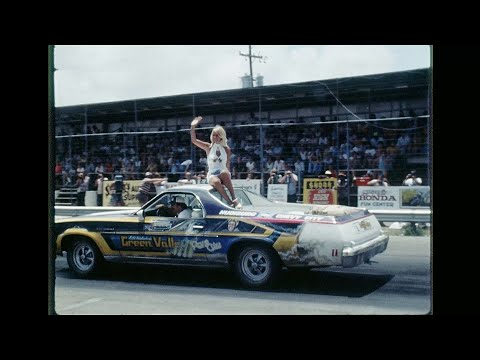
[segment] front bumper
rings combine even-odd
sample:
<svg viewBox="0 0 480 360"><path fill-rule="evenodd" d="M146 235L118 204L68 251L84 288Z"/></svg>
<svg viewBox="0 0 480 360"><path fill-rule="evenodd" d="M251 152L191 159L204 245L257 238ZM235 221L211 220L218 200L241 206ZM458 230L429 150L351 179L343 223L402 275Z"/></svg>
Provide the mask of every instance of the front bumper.
<svg viewBox="0 0 480 360"><path fill-rule="evenodd" d="M354 267L366 262L375 255L384 251L387 247L388 242L389 238L388 235L383 234L379 236L358 246L348 247L344 248L342 252L342 266L347 268Z"/></svg>

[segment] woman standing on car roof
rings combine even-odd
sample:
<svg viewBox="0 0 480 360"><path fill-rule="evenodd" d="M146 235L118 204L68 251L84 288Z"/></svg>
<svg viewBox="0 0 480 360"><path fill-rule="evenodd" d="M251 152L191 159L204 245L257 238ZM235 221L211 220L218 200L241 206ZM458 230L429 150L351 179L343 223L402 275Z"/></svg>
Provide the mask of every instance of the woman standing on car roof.
<svg viewBox="0 0 480 360"><path fill-rule="evenodd" d="M206 152L208 165L207 182L215 188L228 203L237 208L241 206L237 198L236 199L229 170L230 166L231 150L227 144L227 140L226 133L223 127L217 125L213 129L210 135L211 144L197 139L195 129L198 124L203 118L199 116L194 118L191 124L191 142L198 147L202 149ZM229 191L233 199L231 200L224 189L223 185L225 185Z"/></svg>

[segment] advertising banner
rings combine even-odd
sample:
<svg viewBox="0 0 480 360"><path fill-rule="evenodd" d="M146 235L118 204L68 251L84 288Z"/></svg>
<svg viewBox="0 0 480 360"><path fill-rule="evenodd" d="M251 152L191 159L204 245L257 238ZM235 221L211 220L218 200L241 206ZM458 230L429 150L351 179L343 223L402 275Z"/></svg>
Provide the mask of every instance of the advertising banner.
<svg viewBox="0 0 480 360"><path fill-rule="evenodd" d="M288 200L288 185L286 184L268 184L267 198L270 200L275 201L287 202Z"/></svg>
<svg viewBox="0 0 480 360"><path fill-rule="evenodd" d="M254 193L261 195L262 180L258 179L253 179L249 180L243 179L232 179L233 186L236 187L241 187Z"/></svg>
<svg viewBox="0 0 480 360"><path fill-rule="evenodd" d="M308 199L307 203L311 204L322 205L326 205L337 204L336 194L337 192L336 190L326 189L315 189L313 190L309 190L308 193ZM304 202L305 204L305 199Z"/></svg>
<svg viewBox="0 0 480 360"><path fill-rule="evenodd" d="M430 187L426 186L390 186L386 187L382 186L358 186L358 207L370 209L389 209L412 208L430 208Z"/></svg>
<svg viewBox="0 0 480 360"><path fill-rule="evenodd" d="M304 184L303 203L308 204L317 204L322 205L333 204L337 204L337 178L315 178L313 179L304 179Z"/></svg>
<svg viewBox="0 0 480 360"><path fill-rule="evenodd" d="M395 186L358 186L358 207L370 209L399 209L399 187Z"/></svg>
<svg viewBox="0 0 480 360"><path fill-rule="evenodd" d="M400 190L401 208L429 208L431 204L430 203L430 187L424 186L410 186L408 187L401 187Z"/></svg>
<svg viewBox="0 0 480 360"><path fill-rule="evenodd" d="M126 206L139 207L140 205L136 198L141 180L123 180L122 182L112 181L104 181L103 184L104 188L103 197L103 206Z"/></svg>

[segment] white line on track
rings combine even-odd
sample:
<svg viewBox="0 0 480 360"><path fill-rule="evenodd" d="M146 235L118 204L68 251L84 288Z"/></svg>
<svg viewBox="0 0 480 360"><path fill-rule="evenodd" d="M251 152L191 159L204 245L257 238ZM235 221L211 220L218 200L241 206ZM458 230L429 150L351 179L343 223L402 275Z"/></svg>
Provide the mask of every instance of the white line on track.
<svg viewBox="0 0 480 360"><path fill-rule="evenodd" d="M72 309L84 306L85 305L100 301L103 299L101 298L92 298L85 301L79 303L73 304L69 306L62 308L61 311L71 310Z"/></svg>

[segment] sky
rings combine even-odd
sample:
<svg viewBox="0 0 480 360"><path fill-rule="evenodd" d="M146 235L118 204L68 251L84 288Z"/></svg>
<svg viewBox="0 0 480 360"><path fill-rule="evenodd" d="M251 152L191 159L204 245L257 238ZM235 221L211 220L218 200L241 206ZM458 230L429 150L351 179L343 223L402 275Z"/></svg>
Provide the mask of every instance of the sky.
<svg viewBox="0 0 480 360"><path fill-rule="evenodd" d="M56 45L54 54L55 80L55 107L148 98L242 88L241 76L250 75L250 67L248 57L239 55L249 53L249 45L91 45ZM256 58L252 60L253 76L262 75L265 86L400 71L430 67L430 45L252 45L252 55L263 56L261 60Z"/></svg>

